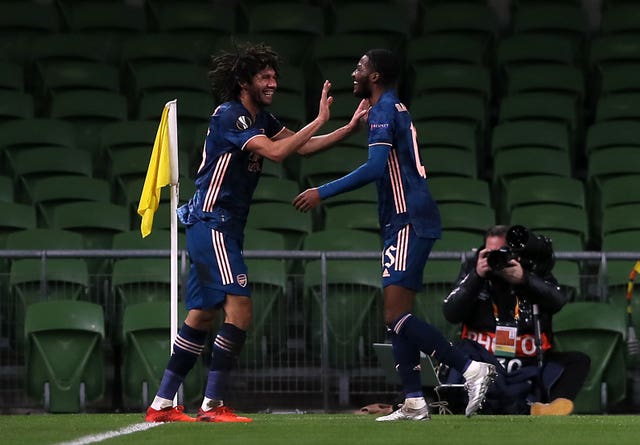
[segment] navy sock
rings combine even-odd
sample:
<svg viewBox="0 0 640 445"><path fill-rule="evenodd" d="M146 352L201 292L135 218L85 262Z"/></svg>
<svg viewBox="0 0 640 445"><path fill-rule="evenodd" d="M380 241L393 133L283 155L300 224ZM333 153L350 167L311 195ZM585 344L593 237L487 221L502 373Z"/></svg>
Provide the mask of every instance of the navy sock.
<svg viewBox="0 0 640 445"><path fill-rule="evenodd" d="M211 399L219 400L223 400L224 389L230 372L234 365L246 339L246 331L243 330L229 323L224 323L221 327L214 341L213 348L211 365L205 392L205 396Z"/></svg>
<svg viewBox="0 0 640 445"><path fill-rule="evenodd" d="M170 358L159 387L157 395L163 398L169 399L173 399L188 372L192 369L205 346L207 332L194 329L185 324L183 324L177 336L173 346L173 353Z"/></svg>
<svg viewBox="0 0 640 445"><path fill-rule="evenodd" d="M402 336L409 340L428 356L433 356L440 362L462 373L464 369L468 366L468 358L448 341L437 328L430 324L409 313L404 315L392 324L391 328L395 334Z"/></svg>
<svg viewBox="0 0 640 445"><path fill-rule="evenodd" d="M392 332L391 336L394 358L397 365L397 371L401 379L405 397L422 397L423 395L420 373L420 351L412 342L407 339Z"/></svg>

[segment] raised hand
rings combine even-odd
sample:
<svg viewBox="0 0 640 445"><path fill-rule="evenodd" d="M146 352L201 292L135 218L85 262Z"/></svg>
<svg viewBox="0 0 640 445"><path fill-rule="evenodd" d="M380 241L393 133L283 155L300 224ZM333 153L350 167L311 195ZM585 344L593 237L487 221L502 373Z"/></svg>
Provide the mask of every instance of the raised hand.
<svg viewBox="0 0 640 445"><path fill-rule="evenodd" d="M330 117L330 107L333 102L333 97L328 95L331 87L331 83L327 80L325 80L322 90L319 106L318 118L322 123L326 123Z"/></svg>
<svg viewBox="0 0 640 445"><path fill-rule="evenodd" d="M361 123L365 124L368 118L368 113L371 107L370 103L368 99L362 99L355 111L350 121L347 126L351 129L355 130Z"/></svg>

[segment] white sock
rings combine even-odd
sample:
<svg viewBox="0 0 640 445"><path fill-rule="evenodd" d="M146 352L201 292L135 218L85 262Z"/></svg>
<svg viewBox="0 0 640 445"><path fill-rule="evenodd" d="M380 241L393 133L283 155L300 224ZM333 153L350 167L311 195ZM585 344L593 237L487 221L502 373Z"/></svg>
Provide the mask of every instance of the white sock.
<svg viewBox="0 0 640 445"><path fill-rule="evenodd" d="M413 409L420 409L426 406L426 402L424 398L422 397L417 397L413 398L406 398L403 405L408 408Z"/></svg>
<svg viewBox="0 0 640 445"><path fill-rule="evenodd" d="M223 406L223 401L221 400L211 399L205 396L202 403L201 408L204 411L208 411L215 408L222 406Z"/></svg>
<svg viewBox="0 0 640 445"><path fill-rule="evenodd" d="M173 400L160 397L156 395L151 405L152 408L156 410L160 410L164 408L171 407L173 406Z"/></svg>

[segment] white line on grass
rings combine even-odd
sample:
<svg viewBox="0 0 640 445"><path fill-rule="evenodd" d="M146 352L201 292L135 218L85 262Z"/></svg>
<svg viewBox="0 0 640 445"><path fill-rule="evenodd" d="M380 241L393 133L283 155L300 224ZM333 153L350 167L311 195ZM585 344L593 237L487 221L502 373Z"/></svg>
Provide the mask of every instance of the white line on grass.
<svg viewBox="0 0 640 445"><path fill-rule="evenodd" d="M148 423L143 423L133 424L118 430L110 431L98 434L85 436L71 441L59 443L55 445L85 445L103 441L111 438L116 437L147 430L157 426L162 425L162 423Z"/></svg>

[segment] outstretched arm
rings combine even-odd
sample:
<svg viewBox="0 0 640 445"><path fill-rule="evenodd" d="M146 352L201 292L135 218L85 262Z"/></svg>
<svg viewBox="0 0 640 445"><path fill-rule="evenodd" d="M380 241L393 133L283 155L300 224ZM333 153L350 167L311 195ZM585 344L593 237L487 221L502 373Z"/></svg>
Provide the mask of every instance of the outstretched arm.
<svg viewBox="0 0 640 445"><path fill-rule="evenodd" d="M363 186L379 178L384 174L389 151L389 147L382 145L376 145L369 148L369 157L367 162L343 177L316 188L307 189L296 197L293 202L294 207L299 210L305 212L315 208L322 200L332 196L350 191Z"/></svg>
<svg viewBox="0 0 640 445"><path fill-rule="evenodd" d="M274 141L266 137L255 137L246 144L245 149L251 151L276 162L281 162L288 156L302 147L321 127L330 117L330 107L334 98L328 95L331 85L329 81L325 81L323 87L319 107L319 112L315 119L300 130L289 137L279 139Z"/></svg>

